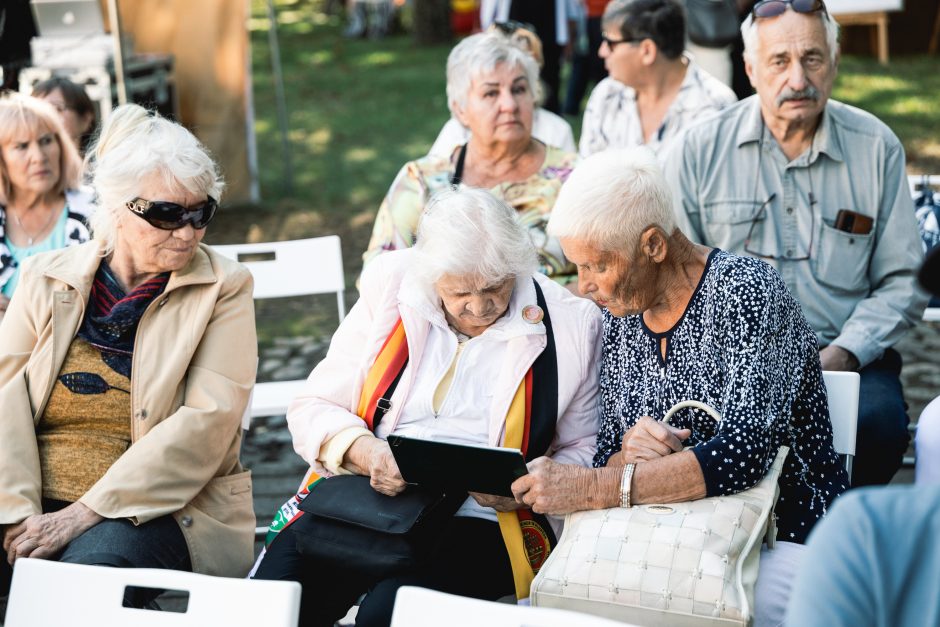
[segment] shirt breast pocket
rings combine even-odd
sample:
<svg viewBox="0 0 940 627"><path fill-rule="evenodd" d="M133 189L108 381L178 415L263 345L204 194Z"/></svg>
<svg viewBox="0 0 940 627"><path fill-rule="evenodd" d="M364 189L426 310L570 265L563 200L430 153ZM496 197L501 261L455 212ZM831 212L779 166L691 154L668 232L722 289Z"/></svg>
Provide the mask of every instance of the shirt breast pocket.
<svg viewBox="0 0 940 627"><path fill-rule="evenodd" d="M718 247L727 251L741 253L753 224L764 220L766 214L760 211L760 203L750 200L720 200L706 202L703 206L704 217L703 234L706 239L705 244Z"/></svg>
<svg viewBox="0 0 940 627"><path fill-rule="evenodd" d="M857 293L867 291L869 287L868 274L874 235L874 229L866 234L850 233L837 229L823 221L820 226L818 247L813 256L812 267L813 273L817 280L836 291L844 293Z"/></svg>

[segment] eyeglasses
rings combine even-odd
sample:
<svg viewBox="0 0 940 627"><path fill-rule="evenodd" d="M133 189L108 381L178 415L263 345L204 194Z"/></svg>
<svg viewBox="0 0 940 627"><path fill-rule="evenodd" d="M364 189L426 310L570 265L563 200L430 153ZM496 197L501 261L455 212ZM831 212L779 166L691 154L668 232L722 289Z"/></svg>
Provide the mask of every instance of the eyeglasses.
<svg viewBox="0 0 940 627"><path fill-rule="evenodd" d="M509 36L513 35L517 30L526 30L536 35L536 28L530 23L513 20L509 20L504 22L494 22L491 26L502 32L504 35Z"/></svg>
<svg viewBox="0 0 940 627"><path fill-rule="evenodd" d="M126 203L126 208L156 228L164 230L175 230L190 224L197 230L204 229L213 218L218 206L218 202L210 196L205 202L192 208L165 201L152 201L140 198L135 199Z"/></svg>
<svg viewBox="0 0 940 627"><path fill-rule="evenodd" d="M815 216L812 207L816 202L814 195L810 193L809 197L811 221L809 243L804 251L798 251L791 248L786 249L783 254L766 253L757 250L757 241L752 245L753 236L758 224L766 223L766 215L767 209L776 197L776 193L771 193L767 200L763 202L753 216L747 236L744 243L744 249L746 253L760 258L790 261L797 261L808 260L811 256L814 237Z"/></svg>
<svg viewBox="0 0 940 627"><path fill-rule="evenodd" d="M829 15L823 0L763 0L753 5L752 14L755 18L766 18L778 16L785 12L788 4L796 12L806 14L821 11Z"/></svg>
<svg viewBox="0 0 940 627"><path fill-rule="evenodd" d="M618 40L614 40L602 35L601 40L602 44L606 44L611 51L613 51L617 45L622 44L636 43L648 38L649 37L645 37L627 38Z"/></svg>

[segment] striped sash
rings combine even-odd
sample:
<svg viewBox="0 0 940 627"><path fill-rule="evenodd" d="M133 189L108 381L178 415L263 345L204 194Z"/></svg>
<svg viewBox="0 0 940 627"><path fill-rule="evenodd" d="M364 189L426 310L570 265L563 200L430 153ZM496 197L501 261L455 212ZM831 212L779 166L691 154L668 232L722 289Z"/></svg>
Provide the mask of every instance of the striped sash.
<svg viewBox="0 0 940 627"><path fill-rule="evenodd" d="M547 342L546 347L520 382L507 414L503 447L520 449L528 462L546 453L554 437L558 398L557 359L554 338L549 314L541 288L534 282L538 305L544 313L543 322L546 328ZM497 518L512 568L517 599L527 598L532 580L556 543L556 538L546 518L526 508L510 512L497 512ZM360 396L357 413L373 432L390 406L389 400L408 362L408 349L403 323L399 319L381 348L366 377ZM265 544L269 545L277 533L302 516L299 506L315 484L324 478L311 469L302 483L304 487L280 508L271 524Z"/></svg>

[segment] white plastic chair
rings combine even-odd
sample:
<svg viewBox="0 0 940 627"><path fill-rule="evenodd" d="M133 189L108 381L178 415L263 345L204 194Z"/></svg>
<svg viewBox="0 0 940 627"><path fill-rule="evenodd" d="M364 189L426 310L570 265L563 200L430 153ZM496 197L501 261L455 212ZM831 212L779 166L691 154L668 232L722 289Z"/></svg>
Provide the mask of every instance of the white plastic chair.
<svg viewBox="0 0 940 627"><path fill-rule="evenodd" d="M296 582L251 580L208 576L173 570L116 568L70 564L46 560L25 558L16 561L6 616L5 627L32 627L52 625L67 625L71 627L199 627L207 625L224 625L228 627L296 627L302 587ZM160 611L123 607L124 592L127 585L187 592L189 596L185 612Z"/></svg>
<svg viewBox="0 0 940 627"><path fill-rule="evenodd" d="M391 621L391 627L472 627L483 625L491 627L630 627L629 624L571 611L515 605L486 601L453 595L417 587L405 586L398 590Z"/></svg>
<svg viewBox="0 0 940 627"><path fill-rule="evenodd" d="M213 246L215 250L225 256L240 262L250 270L254 279L254 299L262 299L336 293L338 319L341 323L346 314L344 297L345 285L340 238L335 235L321 237L289 241ZM249 407L243 420L243 428L248 429L252 418L285 414L288 404L301 390L305 380L297 380L259 383L254 386Z"/></svg>
<svg viewBox="0 0 940 627"><path fill-rule="evenodd" d="M858 415L860 379L858 372L824 371L823 375L828 397L828 403L833 433L833 444L837 453L846 457L845 466L850 479L852 474L852 464L855 453Z"/></svg>

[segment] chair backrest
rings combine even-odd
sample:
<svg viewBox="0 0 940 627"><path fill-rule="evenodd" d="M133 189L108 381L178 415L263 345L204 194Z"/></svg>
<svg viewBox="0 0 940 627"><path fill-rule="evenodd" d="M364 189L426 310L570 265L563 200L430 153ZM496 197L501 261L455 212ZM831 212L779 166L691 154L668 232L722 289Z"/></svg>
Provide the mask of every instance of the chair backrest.
<svg viewBox="0 0 940 627"><path fill-rule="evenodd" d="M255 580L215 577L171 570L114 568L71 564L39 559L19 559L15 565L5 623L6 627L33 627L43 625L67 625L71 627L162 627L220 625L227 627L256 627L260 625L283 627L294 627L298 620L301 586L297 582ZM123 607L124 589L128 586L188 591L188 602L185 612L157 611Z"/></svg>
<svg viewBox="0 0 940 627"><path fill-rule="evenodd" d="M827 391L829 409L833 432L833 442L836 452L846 456L846 467L851 479L852 459L855 454L859 397L860 375L856 372L824 371L823 376Z"/></svg>
<svg viewBox="0 0 940 627"><path fill-rule="evenodd" d="M225 256L240 262L250 270L254 279L254 297L258 299L336 293L340 321L345 315L344 289L345 283L340 238L335 235L288 241L213 246L214 250Z"/></svg>
<svg viewBox="0 0 940 627"><path fill-rule="evenodd" d="M630 624L572 611L546 608L539 608L487 601L453 595L422 588L407 586L398 589L390 627L438 627L443 624L452 627L476 627L483 624L489 627L570 627L574 625L581 627L630 627Z"/></svg>

